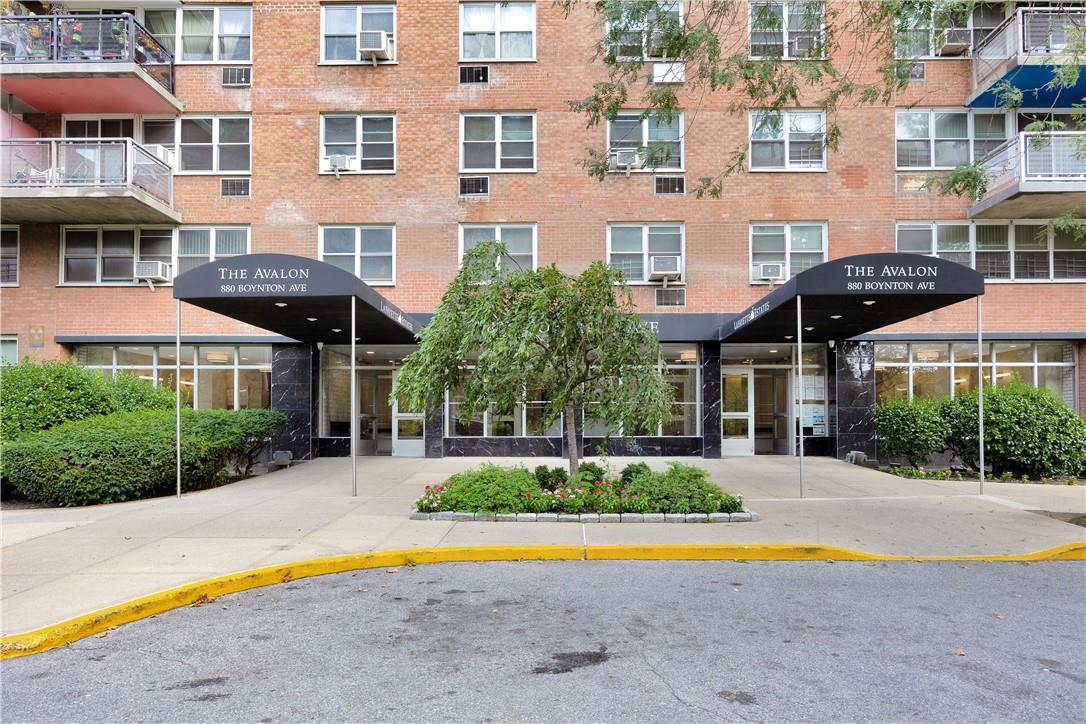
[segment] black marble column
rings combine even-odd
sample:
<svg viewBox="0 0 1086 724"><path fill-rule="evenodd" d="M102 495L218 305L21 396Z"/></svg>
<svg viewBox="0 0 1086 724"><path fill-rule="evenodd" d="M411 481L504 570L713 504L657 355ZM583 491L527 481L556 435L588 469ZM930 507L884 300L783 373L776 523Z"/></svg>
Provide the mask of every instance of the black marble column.
<svg viewBox="0 0 1086 724"><path fill-rule="evenodd" d="M699 361L701 372L702 430L702 458L721 458L721 385L720 342L701 342L699 346Z"/></svg>
<svg viewBox="0 0 1086 724"><path fill-rule="evenodd" d="M295 461L310 460L313 456L313 426L317 396L314 392L315 381L314 348L306 344L272 345L271 407L287 415L287 429L274 444L273 450L290 450Z"/></svg>
<svg viewBox="0 0 1086 724"><path fill-rule="evenodd" d="M875 395L874 342L865 341L844 341L837 344L836 365L837 449L837 457L842 458L850 451L862 451L872 460L877 457L874 423Z"/></svg>
<svg viewBox="0 0 1086 724"><path fill-rule="evenodd" d="M444 458L444 447L443 443L445 420L445 409L441 401L430 401L434 404L428 404L425 416L424 431L425 457L430 458Z"/></svg>

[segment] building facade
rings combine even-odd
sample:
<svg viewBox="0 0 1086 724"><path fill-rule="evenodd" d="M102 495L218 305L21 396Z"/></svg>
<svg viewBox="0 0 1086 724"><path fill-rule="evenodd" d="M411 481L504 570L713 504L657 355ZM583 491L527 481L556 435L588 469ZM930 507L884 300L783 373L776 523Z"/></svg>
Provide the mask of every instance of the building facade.
<svg viewBox="0 0 1086 724"><path fill-rule="evenodd" d="M542 400L461 420L455 390L434 410L402 410L387 400L397 367L413 347L398 340L372 340L358 349L360 404L351 411L348 346L303 342L199 308L185 307L178 381L171 278L205 264L261 252L318 259L356 275L390 304L425 323L472 244L498 238L522 267L554 264L572 273L601 258L625 271L640 311L658 330L676 395L673 419L656 430L628 430L608 441L612 452L703 456L794 453L800 427L810 453L874 452L871 415L876 401L913 396L941 397L977 388L976 304L964 302L859 335L804 346L802 383L797 384L795 339L729 343L719 330L791 276L833 259L868 253L926 254L972 267L985 277L983 373L994 385L1016 380L1049 388L1082 415L1086 385L1086 242L1048 222L1086 209L1086 163L1070 115L1086 81L1013 114L994 107L993 86L1004 80L1034 89L1065 59L1067 28L1086 14L1049 3L989 4L951 36L916 24L908 33L915 80L888 104L846 108L838 114L843 137L836 152L824 147L826 118L814 108L817 87L781 116L729 110L735 95L693 99L675 121L641 120L638 107L594 128L568 107L607 75L592 53L600 31L586 6L567 15L549 2L402 0L398 2L84 3L72 0L59 15L30 2L2 18L0 168L3 263L0 320L5 359L71 357L108 375L126 371L181 390L198 407L273 407L288 412L291 430L280 444L298 459L346 453L352 414L360 416L362 454L443 455L562 454L562 424L574 423L590 449L607 433L579 420L542 425ZM925 178L970 161L985 163L993 180L979 202L923 189ZM751 34L750 53L788 55L804 47L804 33L785 21ZM736 147L749 149L743 170L724 179L720 198L696 198L688 189L719 172ZM595 146L607 146L614 171L598 182L578 162ZM684 98L683 67L662 60L646 66ZM769 2L752 8L794 18L793 2ZM637 151L651 145L668 152L651 170ZM1025 130L1037 119L1068 122L1060 132ZM661 2L664 11L687 12L680 2Z"/></svg>

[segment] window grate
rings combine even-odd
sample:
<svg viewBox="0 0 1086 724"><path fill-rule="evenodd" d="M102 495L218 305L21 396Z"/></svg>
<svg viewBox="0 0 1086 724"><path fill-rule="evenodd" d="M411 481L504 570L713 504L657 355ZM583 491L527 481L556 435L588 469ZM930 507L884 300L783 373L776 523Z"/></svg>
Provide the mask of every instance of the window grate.
<svg viewBox="0 0 1086 724"><path fill-rule="evenodd" d="M250 178L223 178L221 181L221 196L225 198L250 198Z"/></svg>
<svg viewBox="0 0 1086 724"><path fill-rule="evenodd" d="M462 196L488 196L490 192L489 187L489 176L475 176L471 177L459 177L459 194Z"/></svg>
<svg viewBox="0 0 1086 724"><path fill-rule="evenodd" d="M251 87L251 67L222 67L222 87Z"/></svg>
<svg viewBox="0 0 1086 724"><path fill-rule="evenodd" d="M682 176L655 176L654 181L655 195L685 195L685 178Z"/></svg>
<svg viewBox="0 0 1086 724"><path fill-rule="evenodd" d="M459 82L462 84L483 84L488 83L489 70L488 66L461 66L459 69Z"/></svg>
<svg viewBox="0 0 1086 724"><path fill-rule="evenodd" d="M677 288L659 288L655 290L655 303L657 307L685 307L685 289Z"/></svg>
<svg viewBox="0 0 1086 724"><path fill-rule="evenodd" d="M926 66L924 62L915 62L910 65L908 75L908 82L922 82L926 80Z"/></svg>

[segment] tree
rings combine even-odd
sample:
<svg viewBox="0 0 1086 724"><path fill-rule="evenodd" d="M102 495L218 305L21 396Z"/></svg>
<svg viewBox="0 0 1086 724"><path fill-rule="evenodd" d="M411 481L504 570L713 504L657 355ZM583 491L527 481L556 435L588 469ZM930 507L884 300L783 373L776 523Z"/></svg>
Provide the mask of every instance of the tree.
<svg viewBox="0 0 1086 724"><path fill-rule="evenodd" d="M542 427L546 428L564 415L570 475L577 473L580 454L575 433L575 412L583 408L585 419L603 422L609 431L657 426L670 414L672 391L664 376L656 334L636 315L630 292L620 272L597 260L578 276L560 272L554 265L536 270L518 268L498 242L486 242L466 252L462 268L442 298L430 323L421 331L419 349L405 359L391 396L418 410L452 390L459 397L458 414L461 420L488 409L506 414L527 400L547 400Z"/></svg>

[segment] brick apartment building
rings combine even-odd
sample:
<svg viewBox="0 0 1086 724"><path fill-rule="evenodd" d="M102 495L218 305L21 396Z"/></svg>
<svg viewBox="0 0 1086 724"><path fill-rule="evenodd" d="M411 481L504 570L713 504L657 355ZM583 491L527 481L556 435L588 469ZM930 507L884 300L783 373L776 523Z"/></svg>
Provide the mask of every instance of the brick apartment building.
<svg viewBox="0 0 1086 724"><path fill-rule="evenodd" d="M243 255L279 253L324 261L359 276L386 308L424 322L455 273L464 246L498 237L518 263L577 271L602 258L626 270L639 310L658 328L676 395L675 415L665 426L610 441L614 452L686 455L794 453L800 423L811 453L874 452L871 416L876 399L957 394L977 386L976 302L967 300L847 339L818 330L804 349L803 400L796 400L796 340L778 333L727 341L729 323L795 274L828 261L861 254L922 253L975 268L984 278L984 375L999 385L1016 378L1049 388L1082 414L1086 372L1086 244L1046 222L1086 205L1086 161L1073 151L1083 131L1028 137L1021 129L1036 117L1064 119L1086 94L1086 79L1015 114L994 108L992 87L1003 78L1033 89L1063 61L1067 25L1086 14L1029 3L1005 12L1001 1L977 10L968 27L947 35L919 27L912 35L916 80L890 103L843 110L840 150L823 149L824 116L802 103L773 125L726 110L735 97L714 96L674 124L639 119L636 112L591 129L566 101L585 97L606 71L591 55L599 32L585 6L567 17L549 2L258 0L254 3L72 2L62 8L12 4L0 30L2 110L0 172L3 260L1 328L5 359L72 357L107 374L124 369L172 387L175 381L173 277L205 265L244 265ZM333 327L302 340L184 303L180 379L185 397L200 407L274 407L289 412L290 430L280 445L300 460L350 449L349 334ZM358 352L360 452L403 455L561 454L561 422L544 430L539 401L461 421L453 392L442 408L415 412L388 405L388 391L411 336L362 334ZM996 178L979 203L920 189L931 173L982 157ZM746 170L724 179L721 199L699 199L685 190L724 167L728 153L750 142ZM789 54L804 47L804 34L784 22L779 30L754 34L751 52ZM654 141L673 144L666 168L644 169L625 151ZM609 145L616 171L597 182L579 164L588 148ZM682 83L682 66L650 63L661 82ZM603 433L576 421L589 446ZM794 3L774 2L786 19Z"/></svg>

